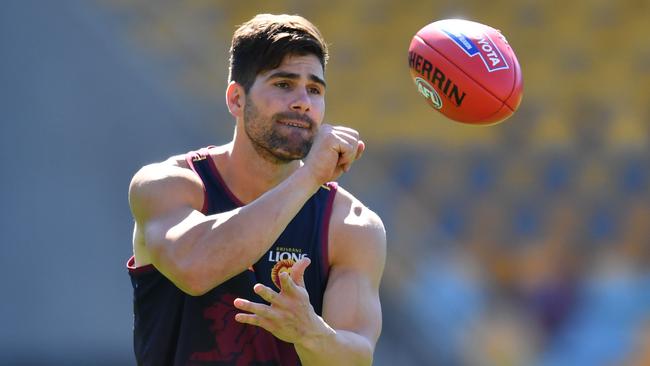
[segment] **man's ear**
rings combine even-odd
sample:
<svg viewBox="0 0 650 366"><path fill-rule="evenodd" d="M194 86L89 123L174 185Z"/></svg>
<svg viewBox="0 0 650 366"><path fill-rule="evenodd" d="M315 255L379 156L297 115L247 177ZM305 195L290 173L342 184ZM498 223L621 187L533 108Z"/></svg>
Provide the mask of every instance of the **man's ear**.
<svg viewBox="0 0 650 366"><path fill-rule="evenodd" d="M230 114L237 118L243 116L243 112L245 103L245 92L243 86L238 83L232 80L228 85L226 92L226 103Z"/></svg>

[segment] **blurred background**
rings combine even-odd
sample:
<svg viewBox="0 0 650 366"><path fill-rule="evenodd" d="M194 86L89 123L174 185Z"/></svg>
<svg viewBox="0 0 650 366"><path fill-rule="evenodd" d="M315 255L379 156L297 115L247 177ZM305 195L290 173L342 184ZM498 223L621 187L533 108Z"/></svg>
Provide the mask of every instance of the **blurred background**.
<svg viewBox="0 0 650 366"><path fill-rule="evenodd" d="M358 128L368 145L367 153L340 182L381 215L388 231L388 259L382 286L384 328L375 355L375 365L510 366L608 365L641 366L650 363L650 0L446 1L332 0L326 1L110 0L4 0L0 5L0 153L6 158L0 185L0 289L0 365L133 365L131 287L124 263L131 254L132 221L126 200L130 177L142 165L205 145L224 143L231 138L234 125L224 106L229 42L235 27L260 12L302 14L319 26L330 45L326 120ZM492 127L473 127L450 122L429 107L414 87L407 67L407 49L413 33L431 21L458 16L500 28L519 57L524 77L524 98L518 112L506 122Z"/></svg>

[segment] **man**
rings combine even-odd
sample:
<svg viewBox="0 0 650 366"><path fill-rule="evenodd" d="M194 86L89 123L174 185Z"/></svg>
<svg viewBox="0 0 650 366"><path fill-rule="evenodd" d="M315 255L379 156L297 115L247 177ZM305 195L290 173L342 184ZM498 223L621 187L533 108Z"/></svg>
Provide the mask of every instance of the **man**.
<svg viewBox="0 0 650 366"><path fill-rule="evenodd" d="M134 219L134 255L127 264L134 289L134 345L138 365L369 365L382 326L378 290L385 259L385 230L378 216L333 182L359 158L366 147L354 129L323 124L327 48L317 28L303 17L265 14L254 17L235 32L230 53L230 82L225 93L228 109L236 121L234 139L225 146L206 148L141 168L132 179L128 195Z"/></svg>

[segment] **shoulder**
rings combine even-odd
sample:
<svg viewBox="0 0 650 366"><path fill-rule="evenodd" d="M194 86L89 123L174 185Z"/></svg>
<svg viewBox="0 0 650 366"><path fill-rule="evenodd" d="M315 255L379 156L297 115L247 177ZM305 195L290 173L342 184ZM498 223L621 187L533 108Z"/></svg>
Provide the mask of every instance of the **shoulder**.
<svg viewBox="0 0 650 366"><path fill-rule="evenodd" d="M330 261L332 266L351 260L358 261L360 257L383 265L386 251L386 233L384 225L379 215L366 206L349 192L341 187L338 187L333 207L329 233L330 241L329 245Z"/></svg>
<svg viewBox="0 0 650 366"><path fill-rule="evenodd" d="M378 214L374 212L349 192L343 188L339 186L334 200L331 226L332 224L338 234L340 232L348 234L357 231L366 232L369 234L385 237L385 229L382 221Z"/></svg>
<svg viewBox="0 0 650 366"><path fill-rule="evenodd" d="M136 221L144 220L180 205L187 205L199 210L203 204L203 184L200 178L189 168L182 155L178 155L161 162L145 165L134 174L129 186L129 203Z"/></svg>

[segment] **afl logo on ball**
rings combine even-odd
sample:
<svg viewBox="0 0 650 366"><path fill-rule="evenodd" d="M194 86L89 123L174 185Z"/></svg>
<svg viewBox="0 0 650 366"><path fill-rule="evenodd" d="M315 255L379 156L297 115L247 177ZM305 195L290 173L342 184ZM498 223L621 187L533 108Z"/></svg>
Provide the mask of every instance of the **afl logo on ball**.
<svg viewBox="0 0 650 366"><path fill-rule="evenodd" d="M442 101L439 95L436 91L425 79L418 77L417 76L414 80L418 90L425 98L429 100L432 104L434 108L438 109L442 108Z"/></svg>

